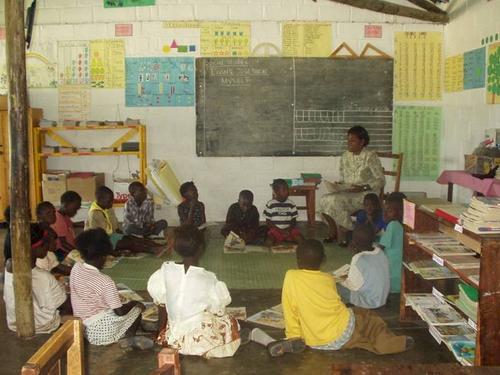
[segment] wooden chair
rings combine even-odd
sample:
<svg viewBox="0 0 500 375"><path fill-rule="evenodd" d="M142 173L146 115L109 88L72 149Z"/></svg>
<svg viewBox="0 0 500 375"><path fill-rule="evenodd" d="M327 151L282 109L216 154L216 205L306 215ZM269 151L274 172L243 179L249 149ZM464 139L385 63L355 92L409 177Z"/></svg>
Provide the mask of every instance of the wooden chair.
<svg viewBox="0 0 500 375"><path fill-rule="evenodd" d="M61 360L64 355L68 356L66 360L67 364L66 375L84 375L83 346L83 326L81 320L75 318L67 321L48 339L26 363L22 368L21 375L61 375Z"/></svg>
<svg viewBox="0 0 500 375"><path fill-rule="evenodd" d="M177 350L170 348L163 348L158 354L158 369L154 370L150 375L181 375L180 366L179 354Z"/></svg>
<svg viewBox="0 0 500 375"><path fill-rule="evenodd" d="M384 167L384 176L390 176L394 177L394 192L399 192L400 186L400 182L401 174L403 159L403 153L396 153L396 154L385 152L377 152L377 156L382 159L384 158L396 160L395 170L388 170ZM384 188L382 188L381 197L382 201L384 197Z"/></svg>

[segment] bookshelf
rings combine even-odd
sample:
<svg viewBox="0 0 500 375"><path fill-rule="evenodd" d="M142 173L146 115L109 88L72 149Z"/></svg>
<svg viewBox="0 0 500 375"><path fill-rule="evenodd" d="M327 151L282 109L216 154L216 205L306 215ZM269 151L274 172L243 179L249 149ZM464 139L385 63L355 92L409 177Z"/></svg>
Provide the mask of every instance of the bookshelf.
<svg viewBox="0 0 500 375"><path fill-rule="evenodd" d="M139 169L140 179L142 183L146 184L146 129L144 125L107 125L85 126L63 126L59 125L54 127L38 127L33 129L34 155L35 193L37 203L42 202L42 174L47 171L47 158L82 157L99 157L134 156L139 159ZM64 133L69 131L102 132L117 133L118 137L108 146L106 151L78 151L78 148L64 136ZM72 152L43 152L45 145L48 137L60 148L66 150L70 149ZM135 138L139 140L139 151L121 151L122 144Z"/></svg>
<svg viewBox="0 0 500 375"><path fill-rule="evenodd" d="M410 307L406 306L405 293L432 293L433 287L445 294L456 294L458 289L458 282L461 281L473 286L478 289L479 295L476 343L475 366L500 366L500 235L479 235L460 228L455 229L453 224L418 206L415 212L415 224L413 230L405 225L405 235L403 257L403 261L408 264L413 261L419 260L432 259L433 253L417 243L409 239L407 232L423 233L430 232L443 232L456 239L480 255L479 285L475 284L470 278L459 269L455 269L446 261L442 264L458 274L459 279L449 279L427 280L403 266L400 307L400 320L405 321L418 319L418 315L412 311Z"/></svg>

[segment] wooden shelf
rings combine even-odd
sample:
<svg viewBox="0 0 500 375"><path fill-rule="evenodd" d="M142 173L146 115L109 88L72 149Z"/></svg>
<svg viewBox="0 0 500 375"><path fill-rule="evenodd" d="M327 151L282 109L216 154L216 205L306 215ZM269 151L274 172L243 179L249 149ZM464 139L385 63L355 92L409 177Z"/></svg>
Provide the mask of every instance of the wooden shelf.
<svg viewBox="0 0 500 375"><path fill-rule="evenodd" d="M457 269L452 266L443 258L444 265L459 275L459 279L446 279L426 280L406 267L402 267L402 279L400 309L400 320L412 320L418 316L405 305L405 293L430 293L433 286L444 294L452 294L456 293L458 282L463 281L477 288L479 295L476 343L476 351L475 366L500 366L500 303L500 236L496 234L478 234L465 230L461 233L454 230L454 225L429 212L417 207L415 214L415 227L412 231L406 226L403 256L403 261L408 264L415 260L430 259L435 254L422 245L410 239L406 233L411 232L419 233L434 232L444 232L454 237L466 246L472 248L480 255L479 286L474 283L461 269Z"/></svg>
<svg viewBox="0 0 500 375"><path fill-rule="evenodd" d="M39 130L41 132L58 131L81 130L99 130L122 129L126 129L137 128L145 125L139 124L141 125L104 125L100 126L98 125L94 125L86 126L88 125L80 126L64 126L60 125L53 127L40 127Z"/></svg>
<svg viewBox="0 0 500 375"><path fill-rule="evenodd" d="M117 152L84 152L62 153L38 153L39 157L69 157L74 156L72 157L87 156L118 156L122 155L135 156L140 157L141 153L138 151L119 151Z"/></svg>

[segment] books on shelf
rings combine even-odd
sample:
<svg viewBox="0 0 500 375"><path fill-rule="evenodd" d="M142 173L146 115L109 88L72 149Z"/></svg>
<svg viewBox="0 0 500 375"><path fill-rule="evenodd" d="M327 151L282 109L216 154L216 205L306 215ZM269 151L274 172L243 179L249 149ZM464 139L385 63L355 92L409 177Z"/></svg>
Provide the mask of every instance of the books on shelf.
<svg viewBox="0 0 500 375"><path fill-rule="evenodd" d="M457 325L464 324L465 321L458 312L447 304L441 303L441 305L434 307L421 307L419 310L419 314L423 320L424 320L430 325Z"/></svg>
<svg viewBox="0 0 500 375"><path fill-rule="evenodd" d="M428 280L442 279L459 278L459 275L454 272L448 268L443 266L436 266L438 267L420 270L419 274L425 279Z"/></svg>
<svg viewBox="0 0 500 375"><path fill-rule="evenodd" d="M466 336L453 336L443 341L456 358L458 362L465 366L474 366L475 352L476 347L475 342L476 341Z"/></svg>
<svg viewBox="0 0 500 375"><path fill-rule="evenodd" d="M458 269L462 269L479 268L480 266L480 259L475 257L476 256L468 255L446 255L448 256L443 256L443 260L444 258L453 268Z"/></svg>
<svg viewBox="0 0 500 375"><path fill-rule="evenodd" d="M458 325L434 325L429 327L429 331L430 330L434 331L442 340L448 337L455 336L463 336L470 335L471 337L475 336L475 330L466 324L460 324Z"/></svg>
<svg viewBox="0 0 500 375"><path fill-rule="evenodd" d="M462 255L470 256L475 254L475 252L469 249L462 245L444 245L441 244L437 245L430 245L424 246L440 257L451 256L464 256Z"/></svg>
<svg viewBox="0 0 500 375"><path fill-rule="evenodd" d="M481 234L489 234L500 233L500 198L488 197L472 197L468 208L460 216L460 221L464 228L474 233Z"/></svg>
<svg viewBox="0 0 500 375"><path fill-rule="evenodd" d="M452 204L441 207L437 207L435 210L435 215L445 220L454 224L458 224L460 220L460 216L467 208L466 206L458 204Z"/></svg>

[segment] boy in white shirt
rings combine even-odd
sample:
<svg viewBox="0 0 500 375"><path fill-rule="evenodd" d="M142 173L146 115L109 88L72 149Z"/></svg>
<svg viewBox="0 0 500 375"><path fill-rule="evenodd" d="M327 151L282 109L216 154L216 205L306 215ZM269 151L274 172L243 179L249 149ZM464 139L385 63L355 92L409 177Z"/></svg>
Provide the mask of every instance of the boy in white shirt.
<svg viewBox="0 0 500 375"><path fill-rule="evenodd" d="M69 313L71 308L65 292L64 288L49 271L39 268L36 264L37 259L41 259L46 257L49 245L49 239L48 232L44 230L37 224L31 225L31 247L32 251L31 255L32 275L32 288L35 328L35 333L49 333L55 331L59 326L61 322L60 311ZM11 259L6 262L5 274L4 299L6 308L7 324L10 330L16 331L15 301Z"/></svg>

